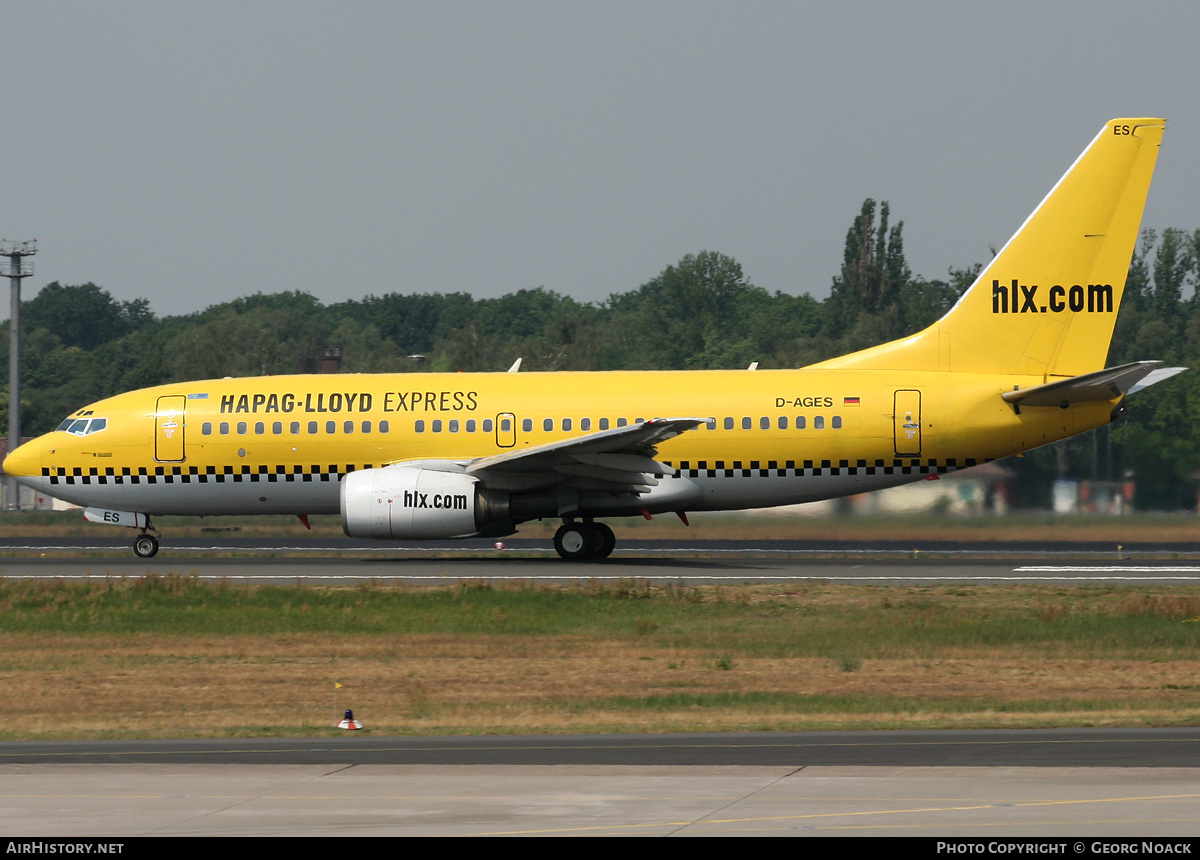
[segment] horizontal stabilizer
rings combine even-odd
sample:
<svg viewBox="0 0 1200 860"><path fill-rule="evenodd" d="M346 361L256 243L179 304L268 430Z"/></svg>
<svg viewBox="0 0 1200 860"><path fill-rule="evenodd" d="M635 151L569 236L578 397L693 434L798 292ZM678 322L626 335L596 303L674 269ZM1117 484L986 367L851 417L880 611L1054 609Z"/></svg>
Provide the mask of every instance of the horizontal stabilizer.
<svg viewBox="0 0 1200 860"><path fill-rule="evenodd" d="M1174 376L1189 369L1185 367L1166 367L1156 369L1134 385L1129 390L1128 394L1134 394L1151 386Z"/></svg>
<svg viewBox="0 0 1200 860"><path fill-rule="evenodd" d="M1023 407L1056 407L1065 408L1074 403L1093 401L1108 401L1125 395L1141 381L1155 373L1159 373L1160 361L1142 361L1102 370L1030 388L1003 393L1002 398L1009 403ZM1142 387L1168 377L1160 376ZM1181 369L1167 368L1178 373Z"/></svg>

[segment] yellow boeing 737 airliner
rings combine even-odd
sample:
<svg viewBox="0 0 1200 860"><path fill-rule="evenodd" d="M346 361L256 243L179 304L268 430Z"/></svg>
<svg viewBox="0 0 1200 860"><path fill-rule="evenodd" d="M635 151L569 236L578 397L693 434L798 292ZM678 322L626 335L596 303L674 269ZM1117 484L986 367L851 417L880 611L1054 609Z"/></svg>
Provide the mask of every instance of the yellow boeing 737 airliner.
<svg viewBox="0 0 1200 860"><path fill-rule="evenodd" d="M85 507L88 520L136 527L135 552L150 557L159 549L153 515L340 514L347 535L385 539L418 539L508 535L526 520L562 518L554 548L567 559L605 558L614 548L613 531L595 518L756 508L817 500L915 481L1021 452L1107 424L1120 412L1126 393L1170 375L1150 361L1103 370L1165 123L1159 118L1111 120L953 308L940 321L909 337L801 369L770 371L483 373L263 377L168 384L108 398L79 410L52 432L16 449L4 460L4 471L35 490Z"/></svg>

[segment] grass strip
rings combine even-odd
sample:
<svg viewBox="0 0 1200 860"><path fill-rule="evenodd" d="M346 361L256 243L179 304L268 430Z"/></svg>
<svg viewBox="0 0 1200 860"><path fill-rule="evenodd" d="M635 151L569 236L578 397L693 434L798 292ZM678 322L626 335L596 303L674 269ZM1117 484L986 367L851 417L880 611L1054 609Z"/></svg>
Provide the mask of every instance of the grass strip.
<svg viewBox="0 0 1200 860"><path fill-rule="evenodd" d="M849 585L660 587L634 581L557 587L469 582L440 587L235 586L181 576L71 582L0 582L0 738L302 735L334 723L334 683L341 683L337 708L352 707L372 731L399 733L724 730L920 726L1127 725L1194 724L1200 711L1200 588L1115 586L863 586Z"/></svg>

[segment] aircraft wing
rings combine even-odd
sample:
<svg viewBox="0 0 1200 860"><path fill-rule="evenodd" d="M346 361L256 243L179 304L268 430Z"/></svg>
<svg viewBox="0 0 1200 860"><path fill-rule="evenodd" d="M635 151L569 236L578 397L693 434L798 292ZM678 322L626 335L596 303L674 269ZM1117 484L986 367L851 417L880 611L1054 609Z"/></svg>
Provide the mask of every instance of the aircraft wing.
<svg viewBox="0 0 1200 860"><path fill-rule="evenodd" d="M1015 406L1026 407L1066 407L1074 403L1089 401L1108 401L1134 391L1138 391L1181 372L1187 368L1160 368L1161 361L1141 361L1102 370L1026 389L1021 389L1001 394L1002 398Z"/></svg>
<svg viewBox="0 0 1200 860"><path fill-rule="evenodd" d="M713 420L709 418L657 418L641 422L471 461L466 464L466 473L478 478L487 486L498 489L523 490L562 485L576 489L638 494L648 492L662 476L674 474L674 469L654 459L661 443Z"/></svg>

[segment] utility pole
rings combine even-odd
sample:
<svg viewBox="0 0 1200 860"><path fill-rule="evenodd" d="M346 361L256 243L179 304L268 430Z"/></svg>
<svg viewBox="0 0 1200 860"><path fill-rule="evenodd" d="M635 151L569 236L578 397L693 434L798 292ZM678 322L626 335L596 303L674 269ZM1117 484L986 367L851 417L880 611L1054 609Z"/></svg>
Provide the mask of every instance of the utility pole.
<svg viewBox="0 0 1200 860"><path fill-rule="evenodd" d="M23 258L36 254L36 240L26 241L12 241L0 238L0 257L7 257L9 261L6 271L0 271L0 275L10 279L11 289L9 378L9 407L8 450L13 452L20 444L20 342L19 338L20 294L21 280L33 274L33 264L23 262ZM20 510L19 485L11 476L8 480L9 488L8 501L5 507L9 510Z"/></svg>

